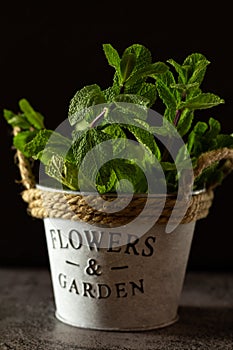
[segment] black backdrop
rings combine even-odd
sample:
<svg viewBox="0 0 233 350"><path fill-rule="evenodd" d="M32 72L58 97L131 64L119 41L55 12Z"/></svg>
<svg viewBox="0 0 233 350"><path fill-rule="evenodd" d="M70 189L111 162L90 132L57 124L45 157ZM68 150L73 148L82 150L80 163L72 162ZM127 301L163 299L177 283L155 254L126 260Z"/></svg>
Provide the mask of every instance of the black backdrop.
<svg viewBox="0 0 233 350"><path fill-rule="evenodd" d="M57 127L67 116L67 110L69 101L76 91L85 85L96 83L103 87L109 84L112 76L112 70L107 64L102 49L102 43L110 43L120 52L133 43L142 43L150 49L155 60L164 60L171 58L181 62L191 52L201 52L211 61L203 85L203 90L214 92L226 100L225 104L209 110L205 115L216 117L222 122L222 132L233 132L232 101L232 23L230 6L221 8L219 4L203 7L203 3L170 4L142 3L138 6L129 2L121 3L82 3L76 2L76 6L48 2L44 5L33 2L17 2L12 4L1 3L0 20L0 104L1 116L3 108L18 110L18 100L23 97L27 98L36 109L46 116L48 128ZM11 148L11 132L2 117L0 121L1 213L0 250L0 265L17 265L46 266L48 262L43 222L29 217L20 195L22 188L16 181L19 177L18 168L13 164L14 153ZM231 174L215 192L215 199L209 215L206 219L198 221L196 228L188 265L188 269L233 269L233 241L231 217L232 213L233 178Z"/></svg>

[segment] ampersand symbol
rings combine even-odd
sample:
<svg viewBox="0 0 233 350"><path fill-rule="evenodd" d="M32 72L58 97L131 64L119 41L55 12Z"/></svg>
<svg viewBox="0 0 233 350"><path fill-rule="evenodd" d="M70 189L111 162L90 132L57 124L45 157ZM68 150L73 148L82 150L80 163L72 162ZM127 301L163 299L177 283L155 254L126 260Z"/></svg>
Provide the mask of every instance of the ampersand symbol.
<svg viewBox="0 0 233 350"><path fill-rule="evenodd" d="M98 276L101 275L101 272L99 271L100 267L96 262L96 260L94 259L89 259L87 268L86 269L86 273L89 275L94 275Z"/></svg>

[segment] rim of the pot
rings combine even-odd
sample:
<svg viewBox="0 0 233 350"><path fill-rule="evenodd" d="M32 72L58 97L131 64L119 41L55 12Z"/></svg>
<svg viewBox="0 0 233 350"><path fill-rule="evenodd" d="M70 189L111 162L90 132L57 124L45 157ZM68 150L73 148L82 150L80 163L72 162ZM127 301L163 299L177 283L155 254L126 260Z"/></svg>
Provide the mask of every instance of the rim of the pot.
<svg viewBox="0 0 233 350"><path fill-rule="evenodd" d="M68 194L86 196L101 196L116 197L116 194L112 193L108 193L101 195L98 192L80 191L71 190L60 188L51 187L39 184L36 184L36 188L42 191L43 191ZM128 193L118 193L117 196L122 198L130 196L131 198L132 196L135 198L146 197L149 195L146 193L134 193L136 194ZM170 197L176 197L177 195L176 193L172 194L151 194L150 192L149 197L155 198ZM206 192L206 189L198 189L200 190L195 190L190 192L190 195L194 196L199 195Z"/></svg>

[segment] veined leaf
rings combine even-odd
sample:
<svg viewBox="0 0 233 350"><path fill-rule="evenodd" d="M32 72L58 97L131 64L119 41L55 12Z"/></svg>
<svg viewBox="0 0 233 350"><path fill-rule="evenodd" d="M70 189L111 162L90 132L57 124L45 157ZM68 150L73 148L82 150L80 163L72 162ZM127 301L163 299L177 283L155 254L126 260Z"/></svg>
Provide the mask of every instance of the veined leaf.
<svg viewBox="0 0 233 350"><path fill-rule="evenodd" d="M47 164L46 163L45 170L46 174L51 177L55 179L66 187L72 190L77 190L79 189L78 178L78 171L77 167L66 159L65 160L62 156L56 155L52 155L52 156Z"/></svg>
<svg viewBox="0 0 233 350"><path fill-rule="evenodd" d="M13 144L16 149L20 150L23 154L25 156L28 158L32 157L31 156L31 153L26 150L28 149L25 149L25 146L33 140L33 138L37 135L38 131L37 130L33 131L29 130L24 130L26 131L22 131L13 137Z"/></svg>
<svg viewBox="0 0 233 350"><path fill-rule="evenodd" d="M209 119L209 129L206 134L206 138L210 140L211 140L215 139L220 132L221 130L221 125L219 121L211 117Z"/></svg>
<svg viewBox="0 0 233 350"><path fill-rule="evenodd" d="M120 64L121 82L122 87L124 83L129 78L134 68L136 61L136 59L135 54L131 53L127 54L125 54L122 58Z"/></svg>
<svg viewBox="0 0 233 350"><path fill-rule="evenodd" d="M178 82L184 84L186 84L187 80L186 82L186 71L182 65L178 64L175 60L171 59L167 60L167 62L173 66L178 74Z"/></svg>
<svg viewBox="0 0 233 350"><path fill-rule="evenodd" d="M190 133L188 137L187 148L190 154L193 152L193 148L195 145L197 150L199 146L199 143L204 134L208 128L208 125L204 122L199 121L194 127L192 131ZM198 154L197 155L198 157Z"/></svg>
<svg viewBox="0 0 233 350"><path fill-rule="evenodd" d="M134 54L136 60L134 68L135 71L140 69L146 66L152 62L152 58L150 50L148 50L145 46L138 44L134 44L125 49L125 50L122 56L122 60L125 55Z"/></svg>
<svg viewBox="0 0 233 350"><path fill-rule="evenodd" d="M181 92L186 94L188 91L196 89L199 85L198 83L185 84L181 84L181 83L179 84L171 84L170 87L178 90L181 91Z"/></svg>
<svg viewBox="0 0 233 350"><path fill-rule="evenodd" d="M21 110L24 114L30 124L37 129L43 129L44 127L44 118L39 112L35 111L31 105L27 100L23 98L19 102L19 106Z"/></svg>
<svg viewBox="0 0 233 350"><path fill-rule="evenodd" d="M204 78L204 74L205 76L207 66L210 62L206 60L200 61L195 68L195 69L192 75L189 80L189 84L192 84L197 82L200 85L202 82Z"/></svg>
<svg viewBox="0 0 233 350"><path fill-rule="evenodd" d="M149 101L147 106L150 107L155 103L157 96L157 90L155 84L149 83L143 83L139 92L138 92L140 96L147 99Z"/></svg>
<svg viewBox="0 0 233 350"><path fill-rule="evenodd" d="M84 133L82 134L80 138L74 141L72 147L74 156L78 167L80 166L87 153L93 149L96 145L103 143L103 142L111 139L110 135L96 128L91 128L93 129L89 129ZM88 166L92 166L92 164L96 164L96 160L94 155L92 161L94 162ZM105 153L103 149L103 158Z"/></svg>
<svg viewBox="0 0 233 350"><path fill-rule="evenodd" d="M212 93L202 93L188 100L179 103L178 108L179 109L187 108L191 110L200 109L205 109L213 107L218 105L225 102L224 101L224 100Z"/></svg>
<svg viewBox="0 0 233 350"><path fill-rule="evenodd" d="M169 107L168 106L165 110L163 115L165 119L171 123L173 126L174 119L175 121L176 112L176 108Z"/></svg>
<svg viewBox="0 0 233 350"><path fill-rule="evenodd" d="M132 76L138 72L136 71L138 71L143 68L150 64L151 64L152 60L151 52L144 46L139 44L134 44L125 49L122 56L122 61L126 55L133 54L135 57L135 64L130 76ZM124 93L137 94L138 94L138 92L141 88L145 80L145 77L142 78L138 77L135 81L131 83L127 81L124 85Z"/></svg>
<svg viewBox="0 0 233 350"><path fill-rule="evenodd" d="M163 81L159 79L159 80L156 81L156 85L158 93L160 97L164 103L166 107L172 109L172 110L176 110L177 108L177 102L171 90Z"/></svg>
<svg viewBox="0 0 233 350"><path fill-rule="evenodd" d="M147 180L142 170L138 165L133 162L129 161L125 159L113 159L105 164L103 168L101 169L99 177L97 179L97 188L100 193L104 194L107 189L111 189L112 192L125 193L131 193L133 186L134 193L146 193L148 188ZM102 181L105 177L106 179L103 183ZM122 180L128 180L123 182Z"/></svg>
<svg viewBox="0 0 233 350"><path fill-rule="evenodd" d="M11 125L13 127L18 127L22 130L26 130L30 129L31 125L28 121L24 114L16 114L9 110L5 109L3 111L3 115L6 120L10 126Z"/></svg>
<svg viewBox="0 0 233 350"><path fill-rule="evenodd" d="M39 131L36 135L30 142L25 145L25 150L32 158L42 160L44 164L48 162L49 158L49 155L54 154L61 154L64 158L69 156L69 153L71 149L71 140L63 136L62 135L51 130L43 130Z"/></svg>
<svg viewBox="0 0 233 350"><path fill-rule="evenodd" d="M106 57L110 66L114 67L118 75L120 76L120 62L121 60L118 53L116 49L115 50L111 44L103 44L103 49Z"/></svg>
<svg viewBox="0 0 233 350"><path fill-rule="evenodd" d="M128 78L127 84L133 84L139 79L143 78L152 77L156 79L158 75L165 73L168 69L168 67L165 63L161 62L155 62L157 63L149 64L142 68L137 70L134 74L133 73L129 79Z"/></svg>
<svg viewBox="0 0 233 350"><path fill-rule="evenodd" d="M68 118L71 125L73 125L78 122L79 122L83 119L84 119L86 113L89 107L96 105L101 104L105 102L105 98L103 93L100 87L96 84L92 84L94 85L89 85L82 88L81 90L77 91L73 98L71 100L69 105Z"/></svg>
<svg viewBox="0 0 233 350"><path fill-rule="evenodd" d="M161 159L161 153L159 148L158 145L157 145L153 134L142 128L132 125L126 125L127 129L133 134L137 141L141 144L148 150L159 160Z"/></svg>
<svg viewBox="0 0 233 350"><path fill-rule="evenodd" d="M191 111L187 109L184 109L181 114L179 120L177 127L177 129L181 137L182 137L189 132L190 128L191 128L194 117L194 111Z"/></svg>
<svg viewBox="0 0 233 350"><path fill-rule="evenodd" d="M120 124L106 124L102 130L104 132L108 134L113 140L112 144L113 148L113 153L114 157L117 156L119 156L126 146L126 142L127 137L125 133ZM113 141L115 140L116 142Z"/></svg>
<svg viewBox="0 0 233 350"><path fill-rule="evenodd" d="M150 105L150 100L147 98L146 97L134 94L118 94L114 99L115 102L122 102L139 105L142 106L148 107L149 103ZM129 106L128 106L129 108L131 107Z"/></svg>
<svg viewBox="0 0 233 350"><path fill-rule="evenodd" d="M233 148L233 135L222 134L218 134L216 138L216 142L217 148L222 148L224 147Z"/></svg>
<svg viewBox="0 0 233 350"><path fill-rule="evenodd" d="M210 63L203 54L199 53L192 53L191 55L187 56L183 63L183 66L188 67L187 72L187 82L190 83L198 82L199 86L200 85L204 78L206 72L206 68L209 63Z"/></svg>

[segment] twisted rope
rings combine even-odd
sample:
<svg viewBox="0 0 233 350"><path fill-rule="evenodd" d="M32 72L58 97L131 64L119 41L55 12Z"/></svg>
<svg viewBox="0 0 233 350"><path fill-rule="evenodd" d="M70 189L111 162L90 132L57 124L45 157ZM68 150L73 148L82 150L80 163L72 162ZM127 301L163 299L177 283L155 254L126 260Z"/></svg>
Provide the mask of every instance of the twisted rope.
<svg viewBox="0 0 233 350"><path fill-rule="evenodd" d="M126 224L133 220L143 211L143 220L147 221L150 217L154 217L160 215L157 223L166 224L177 202L176 196L167 196L164 204L164 200L158 197L143 197L135 195L127 206L124 207L125 197L120 198L120 205L118 201L115 213L107 213L105 210L107 206L108 202L112 202L113 196L105 196L104 207L102 203L98 203L100 197L89 195L85 196L74 194L66 194L62 192L46 191L39 189L30 189L23 191L22 196L23 200L28 203L28 213L34 217L42 219L47 217L67 219L77 221L82 221L102 226L106 225L112 227ZM207 191L192 196L189 199L187 212L180 222L186 223L200 219L207 216L214 196L213 191ZM179 211L186 203L181 200L176 211L175 220L180 221ZM117 212L119 205L125 208ZM149 206L145 207L149 200ZM161 214L161 207L163 209Z"/></svg>

